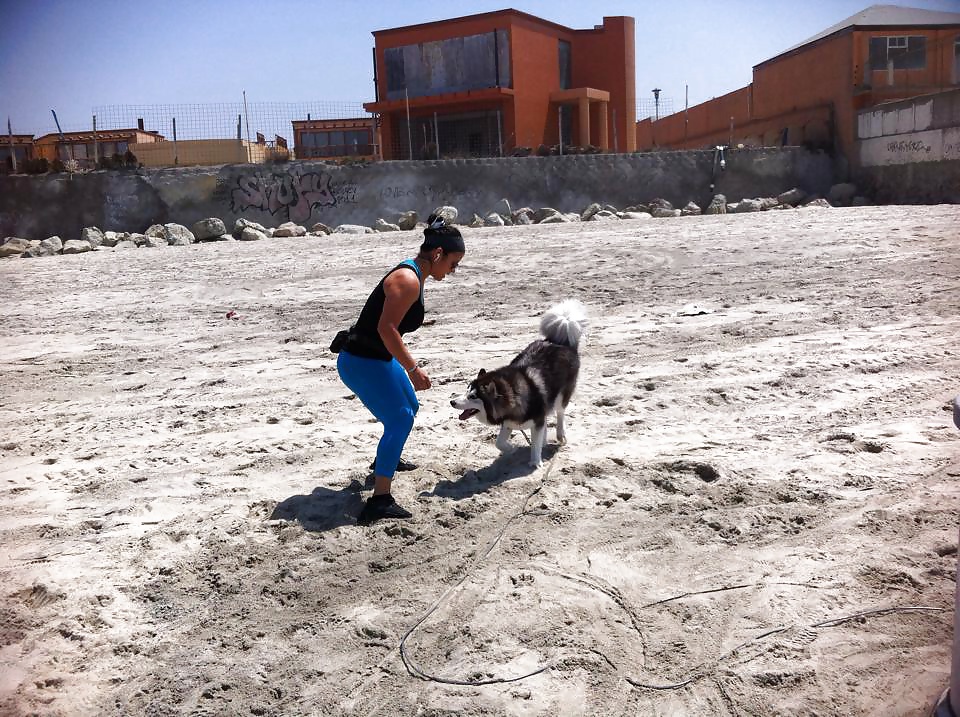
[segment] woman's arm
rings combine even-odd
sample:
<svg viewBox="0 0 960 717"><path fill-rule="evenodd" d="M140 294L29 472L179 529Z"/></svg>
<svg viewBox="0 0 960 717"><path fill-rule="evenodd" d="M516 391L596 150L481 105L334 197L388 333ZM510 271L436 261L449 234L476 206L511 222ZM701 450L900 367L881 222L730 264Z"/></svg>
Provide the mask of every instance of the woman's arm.
<svg viewBox="0 0 960 717"><path fill-rule="evenodd" d="M406 313L418 298L421 290L420 281L411 271L396 271L384 281L385 302L378 324L378 332L386 348L408 372L415 389L422 390L430 387L429 377L416 365L416 361L407 348L398 330L399 325Z"/></svg>

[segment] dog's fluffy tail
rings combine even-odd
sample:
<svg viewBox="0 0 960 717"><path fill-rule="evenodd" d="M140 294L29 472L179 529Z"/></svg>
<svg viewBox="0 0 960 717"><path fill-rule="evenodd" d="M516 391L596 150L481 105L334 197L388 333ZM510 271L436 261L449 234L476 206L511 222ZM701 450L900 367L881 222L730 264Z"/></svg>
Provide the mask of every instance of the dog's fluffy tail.
<svg viewBox="0 0 960 717"><path fill-rule="evenodd" d="M550 308L543 316L540 323L541 334L550 342L568 346L578 349L587 327L587 315L586 308L580 301L573 299L568 299Z"/></svg>

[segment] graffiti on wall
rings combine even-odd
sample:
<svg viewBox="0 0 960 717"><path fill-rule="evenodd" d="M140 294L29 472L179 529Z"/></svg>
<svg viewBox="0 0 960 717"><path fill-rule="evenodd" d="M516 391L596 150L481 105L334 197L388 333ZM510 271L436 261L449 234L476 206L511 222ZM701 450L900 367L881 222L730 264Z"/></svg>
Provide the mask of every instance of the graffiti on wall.
<svg viewBox="0 0 960 717"><path fill-rule="evenodd" d="M331 185L331 176L324 172L301 172L297 167L287 172L265 174L257 172L236 177L236 185L230 192L230 206L233 213L239 214L252 208L300 224L309 220L315 208L334 206L339 202Z"/></svg>

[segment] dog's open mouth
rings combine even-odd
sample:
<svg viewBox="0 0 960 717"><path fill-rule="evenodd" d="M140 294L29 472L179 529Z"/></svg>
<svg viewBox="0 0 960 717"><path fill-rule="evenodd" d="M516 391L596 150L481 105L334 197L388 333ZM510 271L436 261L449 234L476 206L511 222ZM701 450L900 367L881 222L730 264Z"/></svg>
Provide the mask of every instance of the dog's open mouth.
<svg viewBox="0 0 960 717"><path fill-rule="evenodd" d="M469 408L465 410L460 414L459 419L460 421L466 420L478 413L478 409Z"/></svg>

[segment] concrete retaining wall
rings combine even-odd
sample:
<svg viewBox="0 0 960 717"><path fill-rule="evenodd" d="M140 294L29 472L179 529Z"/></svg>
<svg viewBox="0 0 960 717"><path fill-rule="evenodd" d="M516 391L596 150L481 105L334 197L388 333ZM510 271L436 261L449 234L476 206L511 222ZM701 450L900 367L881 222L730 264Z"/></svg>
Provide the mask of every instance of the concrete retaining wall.
<svg viewBox="0 0 960 717"><path fill-rule="evenodd" d="M882 203L921 203L960 202L960 89L886 104L881 107L860 112L858 116L858 166L854 174L855 182Z"/></svg>
<svg viewBox="0 0 960 717"><path fill-rule="evenodd" d="M75 238L86 225L114 231L142 231L154 223L175 222L189 226L200 218L219 217L229 226L241 216L273 227L290 220L308 227L317 221L332 226L344 223L372 225L379 216L393 222L399 213L413 209L424 216L441 204L456 206L465 222L475 213L485 216L501 198L507 198L513 207L552 207L562 211L581 211L591 202L609 203L621 208L661 196L679 207L691 200L705 207L716 191L733 201L746 197L772 196L797 186L812 194L825 195L833 181L830 157L798 148L727 150L725 171L718 170L712 151L409 162L390 162L337 166L318 162L99 172L68 177L63 175L0 177L0 235L39 239L56 234L64 239Z"/></svg>

